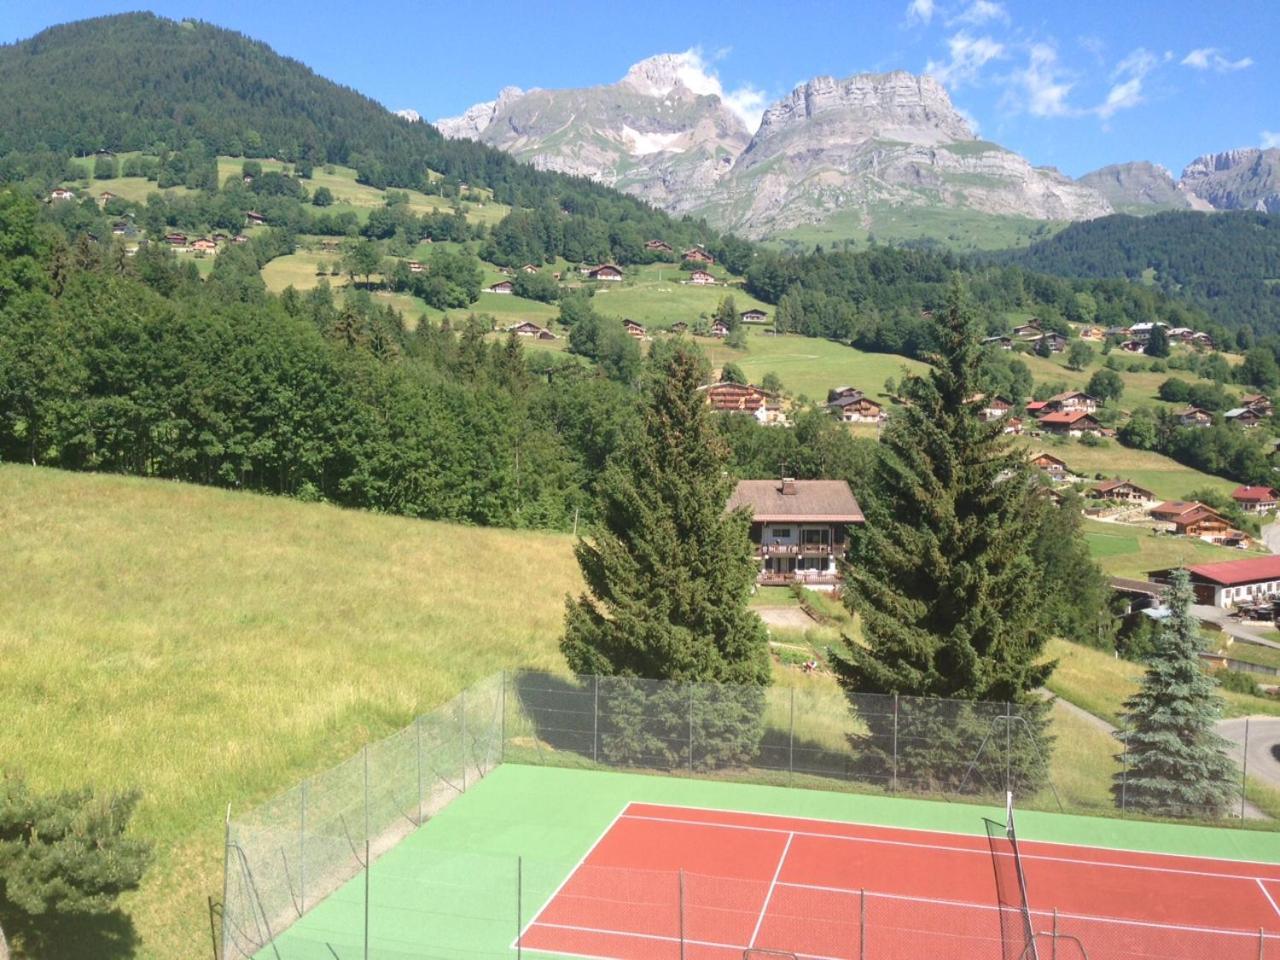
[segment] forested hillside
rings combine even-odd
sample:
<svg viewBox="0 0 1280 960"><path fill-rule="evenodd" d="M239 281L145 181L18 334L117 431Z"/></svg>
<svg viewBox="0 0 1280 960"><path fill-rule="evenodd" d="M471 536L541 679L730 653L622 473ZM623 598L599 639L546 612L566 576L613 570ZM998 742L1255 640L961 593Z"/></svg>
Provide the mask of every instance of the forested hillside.
<svg viewBox="0 0 1280 960"><path fill-rule="evenodd" d="M1252 335L1280 334L1280 216L1253 212L1200 213L1194 212L1169 212L1141 218L1119 215L1075 224L1009 258L1033 270L1069 277L1122 277L1135 281L1145 280L1202 308L1214 321L1233 331L1249 330L1238 345L1249 346Z"/></svg>
<svg viewBox="0 0 1280 960"><path fill-rule="evenodd" d="M403 121L370 98L318 76L307 67L237 33L195 21L178 22L138 12L57 26L0 51L0 183L35 177L46 189L65 177L65 158L103 150L188 155L211 162L219 154L257 158L274 157L309 168L331 162L356 168L362 181L376 187L426 188L436 174L450 183L491 188L498 202L531 208L550 201L567 210L612 222L630 221L652 235L672 233L670 219L647 204L586 180L537 171L499 151L470 141L446 141L432 125Z"/></svg>

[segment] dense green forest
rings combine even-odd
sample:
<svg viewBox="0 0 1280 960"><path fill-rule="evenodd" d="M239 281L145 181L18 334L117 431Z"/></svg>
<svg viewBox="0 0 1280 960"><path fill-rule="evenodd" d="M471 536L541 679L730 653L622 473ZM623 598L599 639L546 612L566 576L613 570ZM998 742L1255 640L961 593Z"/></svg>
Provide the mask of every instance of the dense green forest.
<svg viewBox="0 0 1280 960"><path fill-rule="evenodd" d="M942 308L952 274L964 273L974 303L982 309L986 334L1006 333L1003 313L1035 314L1046 328L1069 334L1068 322L1118 327L1157 320L1223 335L1206 313L1163 291L1119 279L1066 279L1022 267L939 251L877 247L858 252L819 252L798 256L763 253L754 258L747 272L747 290L764 301L776 304L779 329L848 341L861 348L919 357L935 350L927 314Z"/></svg>
<svg viewBox="0 0 1280 960"><path fill-rule="evenodd" d="M1030 269L1067 277L1090 278L1122 277L1132 281L1148 281L1168 293L1177 295L1204 311L1216 323L1240 335L1238 346L1249 347L1253 336L1280 333L1280 217L1258 212L1166 212L1147 217L1117 215L1072 225L1048 239L1006 257Z"/></svg>

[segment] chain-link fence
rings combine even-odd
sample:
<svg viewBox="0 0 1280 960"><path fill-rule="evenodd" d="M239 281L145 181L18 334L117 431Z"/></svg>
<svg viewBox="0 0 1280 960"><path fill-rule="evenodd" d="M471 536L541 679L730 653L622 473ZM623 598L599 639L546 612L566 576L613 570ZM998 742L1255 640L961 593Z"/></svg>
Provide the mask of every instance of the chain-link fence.
<svg viewBox="0 0 1280 960"><path fill-rule="evenodd" d="M506 685L502 676L494 676L469 688L448 703L385 740L368 744L359 754L228 823L223 897L222 952L227 960L254 956L299 918L368 867L500 762Z"/></svg>
<svg viewBox="0 0 1280 960"><path fill-rule="evenodd" d="M1012 790L1026 807L1062 809L1051 768L1054 739L1049 703L1003 704L873 695L833 696L829 687L740 687L522 672L488 678L395 735L229 823L222 931L223 960L275 955L280 960L382 956L392 960L400 943L406 957L477 955L480 928L511 934L494 955L513 944L517 915L526 919L533 891L549 893L570 869L564 864L523 863L524 887L516 858L456 851L449 859L383 856L501 761L576 768L607 768L804 787L996 801ZM876 936L925 948L936 937L951 943L973 939L972 950L954 956L979 956L983 938L947 917L961 906L907 900L857 891L867 936L826 957L952 956L876 948ZM1217 960L1243 955L1228 948L1253 935L1253 957L1261 941L1254 934L1214 932L1226 939L1212 951ZM1133 802L1123 778L1123 750L1118 742L1097 760L1120 759L1116 804ZM1082 919L1063 914L1054 921L1065 952ZM833 905L829 914L809 918L815 928L834 923L844 937L845 908ZM1122 926L1092 919L1094 935L1121 938ZM635 911L644 898L628 894L617 911ZM463 944L450 939L460 926L474 929ZM834 905L854 896L854 891L831 891ZM936 930L917 926L929 915L937 918ZM1194 954L1156 951L1141 955L1182 957ZM693 910L721 909L698 902Z"/></svg>

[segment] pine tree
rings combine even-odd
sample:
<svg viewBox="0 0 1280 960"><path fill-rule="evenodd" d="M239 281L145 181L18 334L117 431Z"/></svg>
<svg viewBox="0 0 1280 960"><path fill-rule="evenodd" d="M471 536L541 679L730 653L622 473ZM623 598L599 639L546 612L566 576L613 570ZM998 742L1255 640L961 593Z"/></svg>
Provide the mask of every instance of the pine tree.
<svg viewBox="0 0 1280 960"><path fill-rule="evenodd" d="M588 592L568 600L562 649L571 668L580 674L673 681L677 684L647 685L622 680L601 685L601 714L611 722L601 739L607 756L617 763L681 763L689 749L688 729L694 726L698 764L708 766L744 760L759 742L762 687L769 682L770 670L764 626L747 604L757 570L748 536L748 517L723 511L732 485L725 472L727 452L699 390L703 368L695 352L679 347L665 355L647 390L641 426L606 467L597 486L599 526L575 550ZM740 692L684 688L680 684L700 682L741 685Z"/></svg>
<svg viewBox="0 0 1280 960"><path fill-rule="evenodd" d="M1210 817L1221 815L1236 794L1236 768L1225 752L1228 743L1212 730L1222 711L1222 700L1215 692L1215 681L1202 670L1198 655L1202 647L1197 622L1189 611L1194 597L1186 570L1174 572L1165 598L1170 614L1160 630L1140 690L1126 701L1119 737L1127 749L1121 759L1125 768L1115 775L1112 790L1115 801L1120 807L1169 816Z"/></svg>
<svg viewBox="0 0 1280 960"><path fill-rule="evenodd" d="M981 356L978 331L959 282L952 282L946 309L932 320L940 350L927 377L905 378L898 391L909 403L887 426L869 485L860 491L867 523L853 532L844 570L846 605L861 618L865 646L847 640L833 665L856 713L868 693L1017 703L1028 725L1011 728L1026 756L1015 757L1022 780L1043 778L1044 704L1032 695L1053 670L1041 655L1046 636L1039 608L1040 572L1031 554L1043 510L1024 456L1003 436L1000 422L983 423L975 396L979 391ZM908 747L898 743L895 772L922 787L958 786L987 733L999 733L1000 749L1013 739L992 728L1005 710L971 707L913 703L916 732ZM867 765L882 775L893 761L893 717L870 708L862 718L870 730L861 743ZM1002 753L988 753L992 769L1004 776Z"/></svg>

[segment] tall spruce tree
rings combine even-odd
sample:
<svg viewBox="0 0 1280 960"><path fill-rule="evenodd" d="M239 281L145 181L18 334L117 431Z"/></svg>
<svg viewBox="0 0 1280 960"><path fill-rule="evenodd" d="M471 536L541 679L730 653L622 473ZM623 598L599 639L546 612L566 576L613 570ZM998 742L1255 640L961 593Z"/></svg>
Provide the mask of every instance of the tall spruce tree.
<svg viewBox="0 0 1280 960"><path fill-rule="evenodd" d="M860 492L867 524L853 531L844 569L846 605L861 618L865 646L848 640L833 661L837 676L869 732L859 743L871 772L929 789L1004 784L1006 768L1031 788L1045 777L1044 704L1032 695L1054 669L1041 655L1046 635L1040 609L1041 576L1032 551L1045 506L1037 496L1025 456L1003 435L1000 421L982 422L979 401L981 354L978 329L959 281L953 281L945 309L932 320L939 348L928 376L905 378L899 389L907 405L887 426L868 486ZM899 738L908 713L892 714L869 702L865 693L1017 703L1025 724L1002 720L1005 708L913 701L909 712L912 734ZM1003 753L1015 742L1019 753L1006 767Z"/></svg>
<svg viewBox="0 0 1280 960"><path fill-rule="evenodd" d="M1159 633L1140 689L1125 704L1119 737L1124 744L1123 769L1114 776L1112 791L1117 806L1161 815L1184 817L1211 817L1223 814L1237 792L1237 769L1226 753L1227 743L1212 727L1222 712L1222 700L1215 692L1216 682L1202 669L1198 654L1202 647L1197 622L1189 611L1194 599L1187 571L1174 572L1165 598L1170 614Z"/></svg>
<svg viewBox="0 0 1280 960"><path fill-rule="evenodd" d="M704 366L696 353L679 346L663 356L646 391L641 427L609 462L597 486L599 525L575 550L588 592L568 600L562 650L573 671L617 680L601 682L601 747L614 762L713 766L747 759L759 741L763 686L769 682L770 668L764 626L747 605L756 573L745 513L724 513L732 484L725 471L728 453L699 390ZM738 692L681 686L697 682L739 685ZM646 685L632 678L677 682Z"/></svg>

